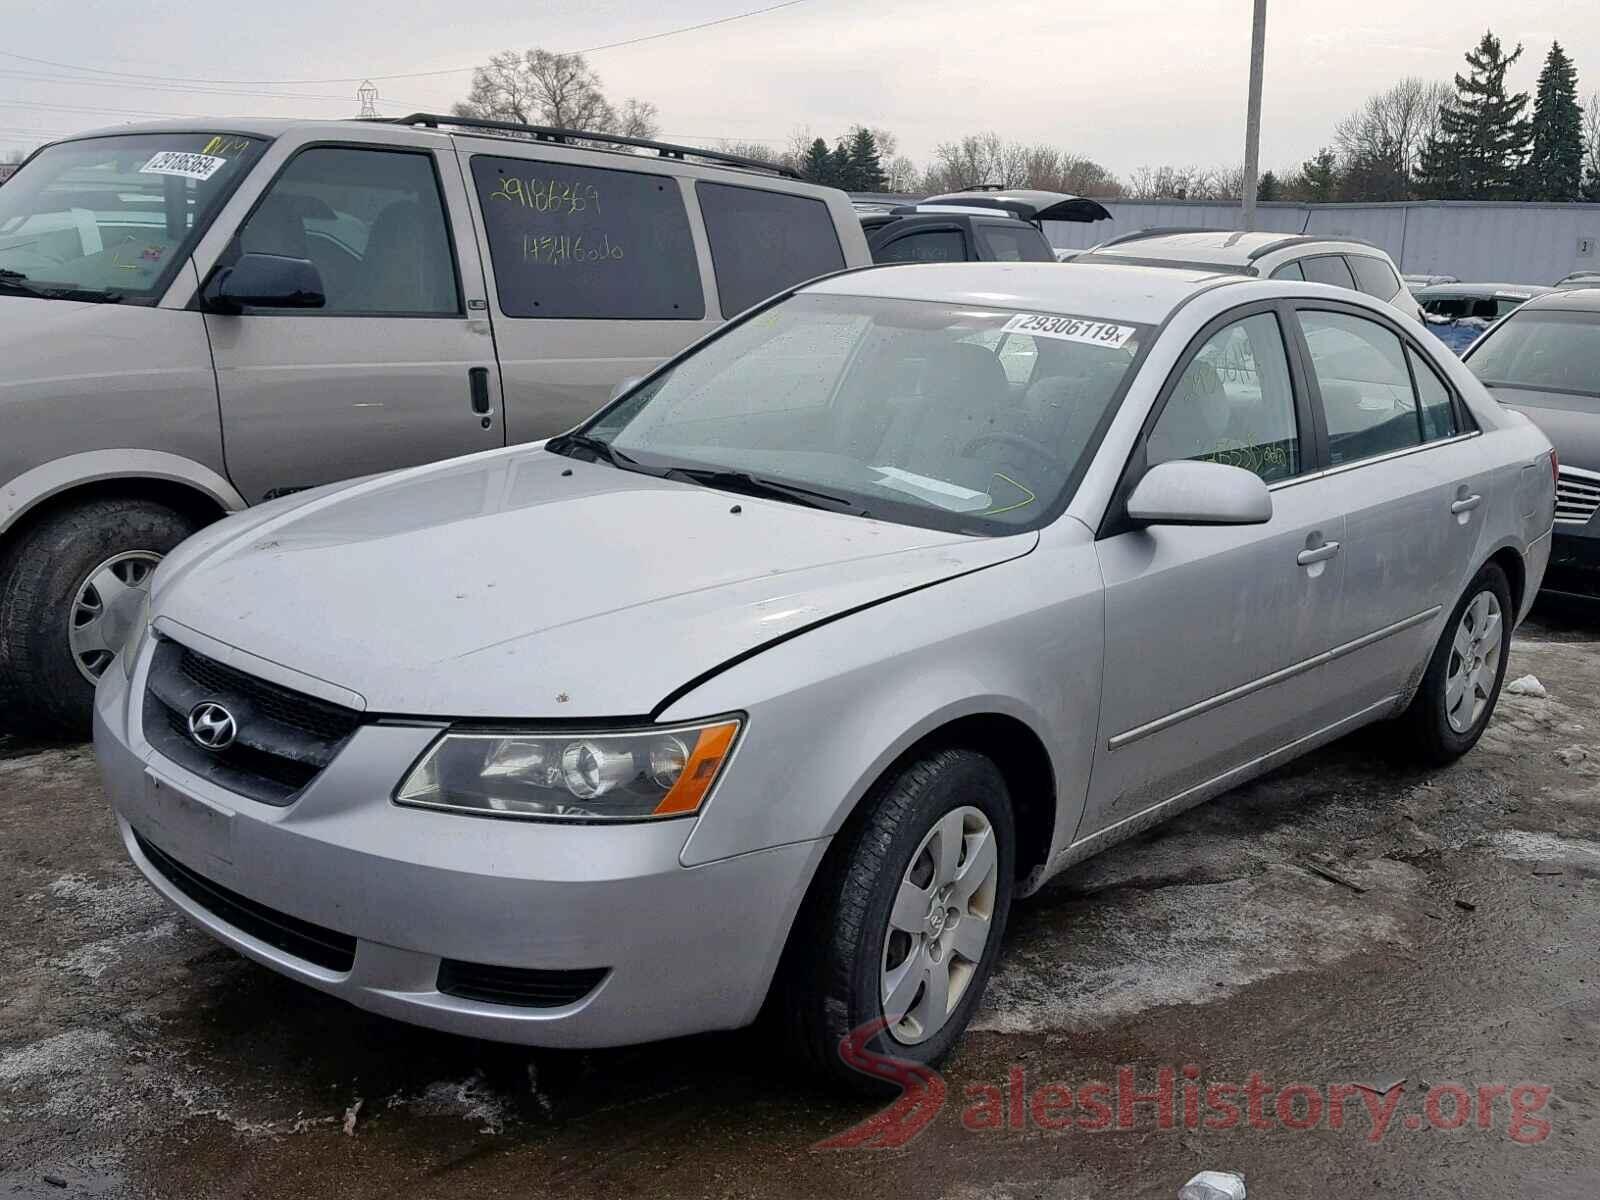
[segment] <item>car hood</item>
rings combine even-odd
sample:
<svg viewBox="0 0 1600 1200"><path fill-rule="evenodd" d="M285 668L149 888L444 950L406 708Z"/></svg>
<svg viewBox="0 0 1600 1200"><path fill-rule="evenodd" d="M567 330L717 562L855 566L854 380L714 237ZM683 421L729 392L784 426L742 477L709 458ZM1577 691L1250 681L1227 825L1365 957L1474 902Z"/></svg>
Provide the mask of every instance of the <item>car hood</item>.
<svg viewBox="0 0 1600 1200"><path fill-rule="evenodd" d="M679 687L737 656L862 606L1026 554L1038 541L1034 533L979 539L745 497L557 456L541 449L516 448L377 478L304 501L231 518L178 550L158 581L153 603L162 629L184 636L172 623L297 675L356 695L371 712L461 718L590 718L648 714Z"/></svg>
<svg viewBox="0 0 1600 1200"><path fill-rule="evenodd" d="M1505 387L1494 387L1489 390L1503 407L1523 413L1539 427L1555 448L1562 464L1600 472L1600 397L1587 396Z"/></svg>

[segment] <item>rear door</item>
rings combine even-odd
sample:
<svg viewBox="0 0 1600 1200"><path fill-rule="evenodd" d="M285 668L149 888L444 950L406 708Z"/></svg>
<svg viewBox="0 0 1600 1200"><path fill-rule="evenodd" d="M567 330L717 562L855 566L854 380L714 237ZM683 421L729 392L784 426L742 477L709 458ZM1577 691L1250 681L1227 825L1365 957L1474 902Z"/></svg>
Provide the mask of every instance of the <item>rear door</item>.
<svg viewBox="0 0 1600 1200"><path fill-rule="evenodd" d="M1335 645L1346 566L1338 550L1346 535L1340 499L1319 479L1308 393L1285 339L1288 308L1269 303L1234 310L1202 329L1173 373L1128 467L1110 521L1097 542L1105 586L1106 655L1099 745L1081 837L1134 817L1140 812L1219 778L1350 715L1347 699L1329 687L1323 655ZM1254 471L1272 490L1273 516L1263 525L1221 527L1129 526L1115 514L1149 465L1182 459L1220 462Z"/></svg>
<svg viewBox="0 0 1600 1200"><path fill-rule="evenodd" d="M493 338L481 312L483 281L466 220L452 220L447 194L454 192L454 212L463 213L459 175L448 158L442 165L429 148L362 144L307 144L283 163L218 260L223 267L245 252L310 259L321 276L327 302L322 309L248 309L241 315L205 315L217 375L226 463L230 478L249 502L346 478L423 463L504 444Z"/></svg>
<svg viewBox="0 0 1600 1200"><path fill-rule="evenodd" d="M1346 588L1338 625L1338 641L1367 648L1344 662L1345 682L1371 699L1401 691L1407 679L1424 665L1446 613L1454 606L1475 563L1491 493L1492 469L1465 409L1412 334L1399 322L1360 308L1317 301L1296 303L1297 327L1314 398L1317 435L1324 448L1327 484L1337 489L1340 507L1346 514L1346 535L1340 557L1345 560Z"/></svg>

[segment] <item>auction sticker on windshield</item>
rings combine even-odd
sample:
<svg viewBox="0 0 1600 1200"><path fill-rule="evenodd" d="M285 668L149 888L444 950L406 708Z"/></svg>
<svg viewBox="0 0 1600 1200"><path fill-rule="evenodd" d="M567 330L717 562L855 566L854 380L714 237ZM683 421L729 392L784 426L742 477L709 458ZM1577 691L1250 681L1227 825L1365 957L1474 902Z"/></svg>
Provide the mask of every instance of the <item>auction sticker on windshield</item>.
<svg viewBox="0 0 1600 1200"><path fill-rule="evenodd" d="M203 181L208 180L227 164L227 159L212 155L189 152L166 151L157 153L140 169L140 173L177 176Z"/></svg>
<svg viewBox="0 0 1600 1200"><path fill-rule="evenodd" d="M1002 327L1002 332L1019 333L1116 348L1123 346L1136 331L1135 327L1105 322L1042 314L1017 314Z"/></svg>

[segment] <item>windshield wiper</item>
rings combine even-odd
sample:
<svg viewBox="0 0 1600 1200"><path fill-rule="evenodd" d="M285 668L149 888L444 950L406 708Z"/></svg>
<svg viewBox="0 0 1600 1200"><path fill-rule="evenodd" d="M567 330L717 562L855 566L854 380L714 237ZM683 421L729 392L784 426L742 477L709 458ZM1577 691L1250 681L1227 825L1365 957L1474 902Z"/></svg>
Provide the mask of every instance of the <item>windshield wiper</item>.
<svg viewBox="0 0 1600 1200"><path fill-rule="evenodd" d="M836 495L769 478L756 476L747 472L715 468L673 467L663 472L664 477L678 479L725 491L793 503L801 506L862 516L869 515L865 509L851 501Z"/></svg>
<svg viewBox="0 0 1600 1200"><path fill-rule="evenodd" d="M570 432L550 439L546 444L546 450L567 456L570 450L582 450L611 465L625 469L637 466L636 461L623 452L617 450L609 443L580 432Z"/></svg>
<svg viewBox="0 0 1600 1200"><path fill-rule="evenodd" d="M107 303L119 303L125 298L120 293L104 290L83 289L70 287L53 287L33 282L23 273L7 269L0 269L0 293L42 298Z"/></svg>

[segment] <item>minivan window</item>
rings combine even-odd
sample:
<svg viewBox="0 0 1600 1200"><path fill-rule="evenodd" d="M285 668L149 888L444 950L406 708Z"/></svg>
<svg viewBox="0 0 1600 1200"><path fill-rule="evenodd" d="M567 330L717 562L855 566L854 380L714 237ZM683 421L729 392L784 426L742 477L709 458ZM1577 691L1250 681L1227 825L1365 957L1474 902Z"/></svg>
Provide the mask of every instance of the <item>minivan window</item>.
<svg viewBox="0 0 1600 1200"><path fill-rule="evenodd" d="M957 229L944 230L928 230L908 234L895 239L874 252L874 260L879 263L900 262L962 262L968 259L964 235Z"/></svg>
<svg viewBox="0 0 1600 1200"><path fill-rule="evenodd" d="M1401 338L1378 322L1341 313L1302 310L1300 316L1326 420L1330 463L1337 465L1419 445L1423 442L1421 423Z"/></svg>
<svg viewBox="0 0 1600 1200"><path fill-rule="evenodd" d="M812 197L700 180L695 187L707 233L723 316L732 316L777 293L813 277L845 268L845 259L830 210L824 201Z"/></svg>
<svg viewBox="0 0 1600 1200"><path fill-rule="evenodd" d="M509 318L703 320L705 313L704 291L683 195L675 176L519 158L473 155L470 166L487 237L500 309Z"/></svg>
<svg viewBox="0 0 1600 1200"><path fill-rule="evenodd" d="M1380 300L1389 301L1401 291L1401 282L1390 267L1380 259L1362 255L1348 255L1347 263L1353 273L1359 290Z"/></svg>
<svg viewBox="0 0 1600 1200"><path fill-rule="evenodd" d="M1305 279L1310 282L1322 283L1351 289L1355 288L1354 278L1343 257L1338 255L1323 255L1300 260Z"/></svg>
<svg viewBox="0 0 1600 1200"><path fill-rule="evenodd" d="M297 154L276 179L238 232L238 251L309 259L318 268L327 301L320 315L457 315L461 307L448 225L431 154L424 153L338 147L312 147Z"/></svg>
<svg viewBox="0 0 1600 1200"><path fill-rule="evenodd" d="M121 299L130 303L155 304L226 198L258 158L264 143L258 138L199 132L108 136L58 143L39 152L0 189L0 291L42 295L65 294L73 299Z"/></svg>
<svg viewBox="0 0 1600 1200"><path fill-rule="evenodd" d="M756 313L695 350L594 419L584 433L611 446L609 460L626 469L695 477L716 486L738 472L746 486L777 483L823 507L834 506L901 523L980 534L1007 533L1044 524L1065 503L1086 468L1097 434L1120 397L1150 327L1112 318L1023 312L951 303L802 293ZM996 351L1006 340L984 334L1024 334L1034 339L1038 362L1034 380L1019 403Z"/></svg>
<svg viewBox="0 0 1600 1200"><path fill-rule="evenodd" d="M1511 316L1477 343L1465 364L1485 384L1600 397L1600 314L1568 311L1524 308Z"/></svg>
<svg viewBox="0 0 1600 1200"><path fill-rule="evenodd" d="M1042 233L1031 225L1007 226L984 222L974 222L974 228L978 237L995 261L1055 262L1054 254Z"/></svg>

